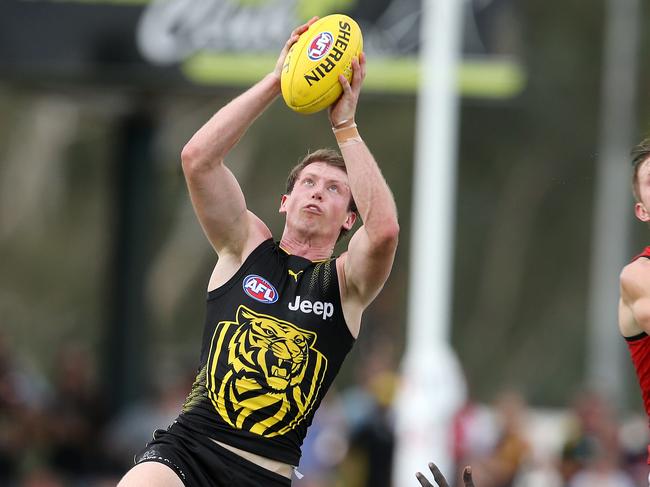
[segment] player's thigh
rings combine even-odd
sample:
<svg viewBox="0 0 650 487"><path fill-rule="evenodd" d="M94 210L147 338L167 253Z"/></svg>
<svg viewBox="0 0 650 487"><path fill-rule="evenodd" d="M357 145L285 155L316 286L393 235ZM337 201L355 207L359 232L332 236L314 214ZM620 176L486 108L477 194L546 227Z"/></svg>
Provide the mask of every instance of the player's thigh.
<svg viewBox="0 0 650 487"><path fill-rule="evenodd" d="M148 461L137 464L130 470L126 474L121 480L117 487L183 487L183 483L173 469L159 462Z"/></svg>

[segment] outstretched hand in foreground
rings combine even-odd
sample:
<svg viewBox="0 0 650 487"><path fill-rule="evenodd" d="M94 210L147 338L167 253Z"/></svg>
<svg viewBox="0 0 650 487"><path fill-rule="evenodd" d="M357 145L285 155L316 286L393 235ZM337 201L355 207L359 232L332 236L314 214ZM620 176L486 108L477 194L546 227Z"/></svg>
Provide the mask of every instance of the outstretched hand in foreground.
<svg viewBox="0 0 650 487"><path fill-rule="evenodd" d="M445 478L437 466L433 463L429 463L428 466L438 487L449 487L449 486ZM475 487L473 481L471 467L467 465L463 470L463 479L464 487ZM421 472L417 472L416 476L422 487L434 487Z"/></svg>

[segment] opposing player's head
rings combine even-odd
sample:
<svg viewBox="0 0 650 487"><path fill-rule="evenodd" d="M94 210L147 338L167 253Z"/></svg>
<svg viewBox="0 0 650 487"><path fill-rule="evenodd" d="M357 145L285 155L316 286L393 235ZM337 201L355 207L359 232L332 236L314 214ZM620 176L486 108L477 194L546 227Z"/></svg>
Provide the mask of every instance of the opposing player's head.
<svg viewBox="0 0 650 487"><path fill-rule="evenodd" d="M348 182L347 173L344 160L339 153L331 149L319 149L306 155L289 173L286 183L286 190L282 198L280 212L287 213L287 219L292 218L291 224L296 225L302 230L310 232L322 233L338 231L338 239L345 235L353 226L357 216L357 211Z"/></svg>
<svg viewBox="0 0 650 487"><path fill-rule="evenodd" d="M635 147L632 152L633 174L632 188L635 199L635 214L639 220L646 222L650 222L650 138L647 138Z"/></svg>

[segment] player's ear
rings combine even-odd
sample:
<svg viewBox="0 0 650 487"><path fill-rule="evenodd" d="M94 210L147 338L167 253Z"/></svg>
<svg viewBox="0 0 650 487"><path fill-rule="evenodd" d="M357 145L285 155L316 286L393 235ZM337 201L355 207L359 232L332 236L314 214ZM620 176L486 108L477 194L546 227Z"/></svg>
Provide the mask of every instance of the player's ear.
<svg viewBox="0 0 650 487"><path fill-rule="evenodd" d="M348 211L346 220L345 221L342 226L345 230L349 230L353 227L356 220L357 216L356 212L352 211Z"/></svg>
<svg viewBox="0 0 650 487"><path fill-rule="evenodd" d="M288 199L289 194L284 194L281 196L281 200L279 209L279 213L286 213L286 203Z"/></svg>
<svg viewBox="0 0 650 487"><path fill-rule="evenodd" d="M637 202L635 205L635 214L638 219L643 222L647 222L650 221L650 213L646 207L643 203Z"/></svg>

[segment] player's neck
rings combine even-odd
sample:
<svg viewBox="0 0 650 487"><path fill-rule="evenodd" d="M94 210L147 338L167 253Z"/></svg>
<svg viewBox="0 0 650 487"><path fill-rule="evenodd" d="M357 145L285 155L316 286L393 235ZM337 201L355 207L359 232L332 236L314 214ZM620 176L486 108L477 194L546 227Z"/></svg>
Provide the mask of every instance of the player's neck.
<svg viewBox="0 0 650 487"><path fill-rule="evenodd" d="M303 238L292 236L285 231L280 242L280 247L286 252L290 254L299 256L307 259L313 261L328 259L332 255L335 242L330 241L326 242L310 237L303 237Z"/></svg>

